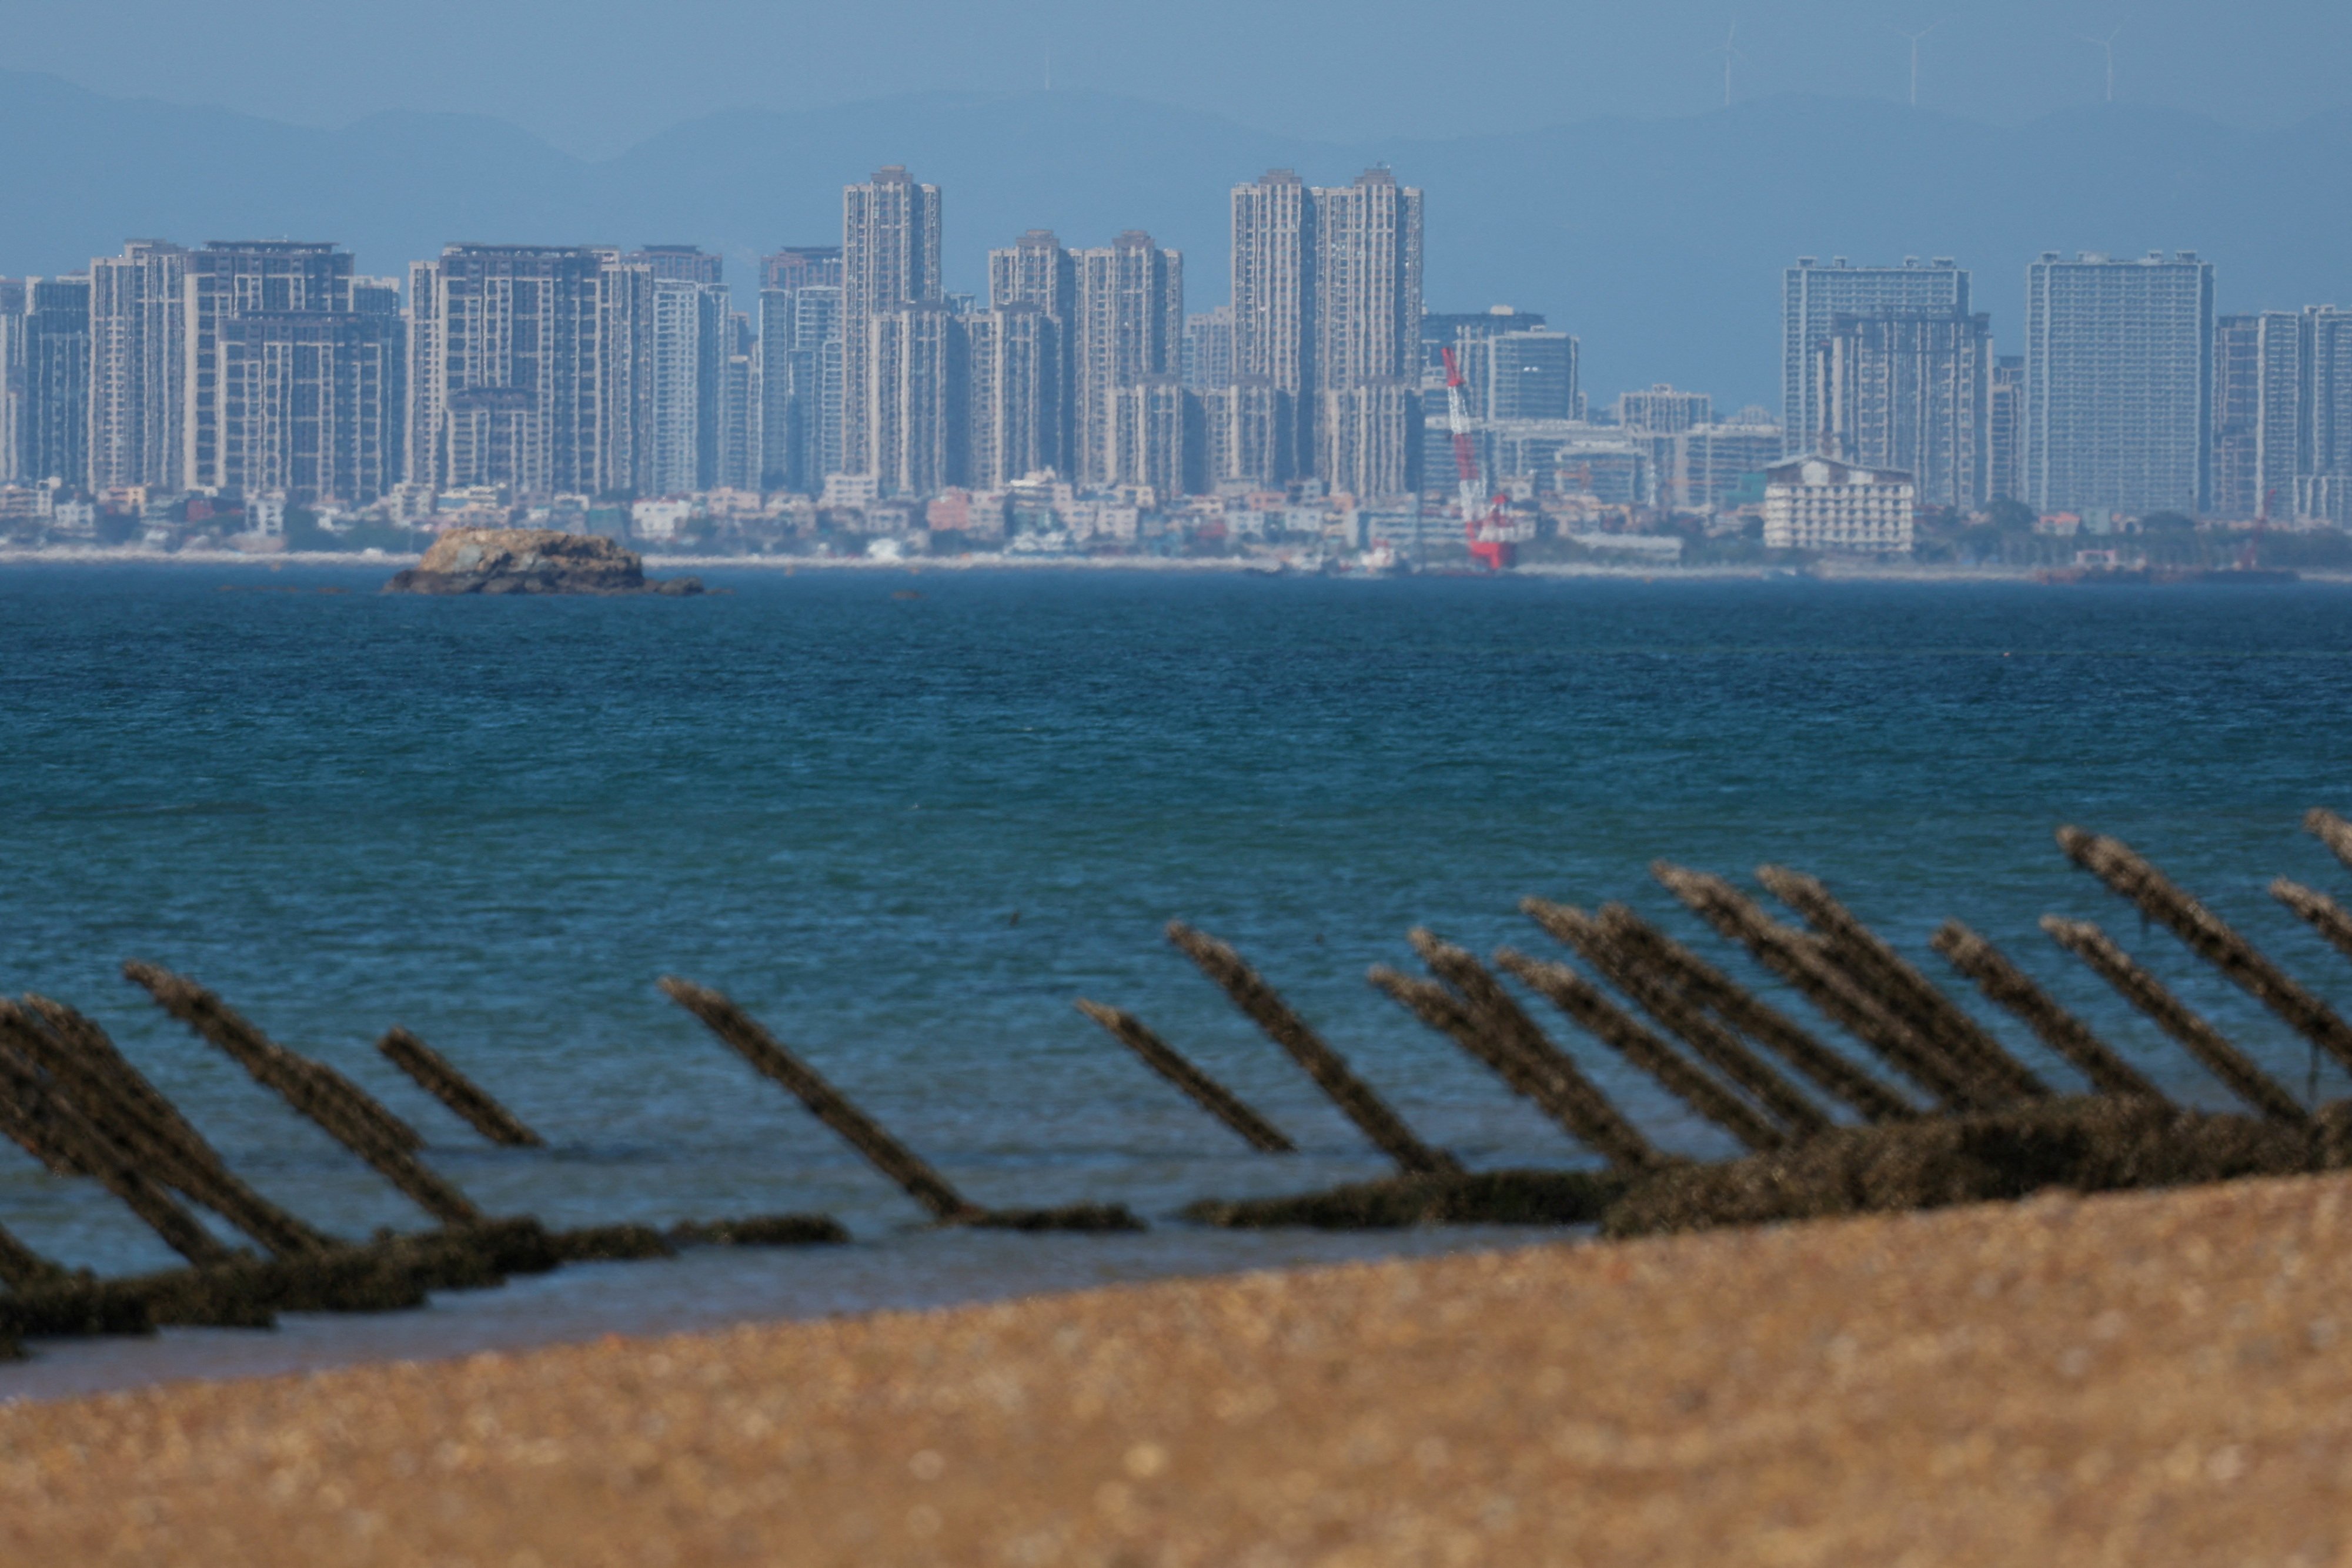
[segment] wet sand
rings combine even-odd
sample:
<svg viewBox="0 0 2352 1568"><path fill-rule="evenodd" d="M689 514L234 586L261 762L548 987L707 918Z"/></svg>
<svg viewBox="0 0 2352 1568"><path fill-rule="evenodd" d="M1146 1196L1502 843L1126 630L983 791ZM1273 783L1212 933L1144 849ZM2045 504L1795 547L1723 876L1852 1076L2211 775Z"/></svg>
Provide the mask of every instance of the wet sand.
<svg viewBox="0 0 2352 1568"><path fill-rule="evenodd" d="M2352 1178L2330 1176L1613 1245L1564 1247L1108 1290L1015 1302L142 1392L0 1409L0 1562L310 1564L1071 1563L1076 1564L1988 1563L2352 1563Z"/></svg>

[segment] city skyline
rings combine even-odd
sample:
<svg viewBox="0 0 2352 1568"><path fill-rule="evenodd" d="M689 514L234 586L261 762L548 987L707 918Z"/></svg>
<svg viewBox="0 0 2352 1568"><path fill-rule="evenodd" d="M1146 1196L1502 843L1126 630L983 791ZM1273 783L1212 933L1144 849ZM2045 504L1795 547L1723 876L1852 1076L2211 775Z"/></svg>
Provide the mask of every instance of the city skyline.
<svg viewBox="0 0 2352 1568"><path fill-rule="evenodd" d="M2102 517L2165 511L2342 521L2352 487L2352 337L2335 306L2216 319L2214 266L2189 250L2132 260L2045 251L2029 265L2022 356L1997 355L1990 312L1973 310L1973 271L1948 256L1884 265L1803 255L1781 275L1781 415L1721 414L1709 392L1658 382L1595 419L1580 383L1581 339L1533 311L1431 312L1424 298L1424 191L1376 164L1345 185L1313 184L1284 167L1230 186L1229 306L1187 309L1184 256L1136 228L1075 248L1037 227L988 251L986 298L946 287L946 192L900 165L842 187L840 245L790 245L762 256L755 309L736 310L723 257L692 245L449 246L397 280L367 277L331 242L131 240L82 274L9 282L5 477L82 490L257 496L365 507L395 490L656 497L786 491L856 507L1046 480L1148 508L1170 498L1300 487L1369 507L1448 491L1450 400L1466 399L1487 484L1581 494L1592 504L1709 512L1776 458L1807 454L1903 476L1917 504L1965 514L1999 500Z"/></svg>

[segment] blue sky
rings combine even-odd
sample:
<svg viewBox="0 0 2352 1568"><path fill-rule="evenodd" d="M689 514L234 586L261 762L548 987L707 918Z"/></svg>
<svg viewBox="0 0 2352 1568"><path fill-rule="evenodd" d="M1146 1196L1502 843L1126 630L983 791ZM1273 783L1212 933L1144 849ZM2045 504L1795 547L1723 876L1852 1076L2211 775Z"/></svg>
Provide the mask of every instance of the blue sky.
<svg viewBox="0 0 2352 1568"><path fill-rule="evenodd" d="M1517 129L1605 114L1691 114L1721 101L1724 38L1736 23L1733 89L1743 96L1793 91L1900 99L1908 92L1909 30L1932 27L1920 45L1922 105L2010 123L2103 96L2105 51L2085 38L2113 37L2119 99L2197 111L2237 125L2271 128L2352 102L2352 4L2345 0L400 0L360 5L335 0L0 0L0 67L52 72L101 92L220 107L325 126L389 109L485 113L512 120L574 152L605 156L665 126L725 107L803 108L909 91L992 89L1055 83L1181 103L1276 131L1341 139Z"/></svg>

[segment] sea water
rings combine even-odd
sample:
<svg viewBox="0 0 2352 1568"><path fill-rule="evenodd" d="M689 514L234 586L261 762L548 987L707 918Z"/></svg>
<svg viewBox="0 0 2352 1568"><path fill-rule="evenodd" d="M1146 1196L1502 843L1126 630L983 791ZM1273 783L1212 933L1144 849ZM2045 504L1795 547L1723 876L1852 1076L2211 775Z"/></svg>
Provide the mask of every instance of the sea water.
<svg viewBox="0 0 2352 1568"><path fill-rule="evenodd" d="M1476 1168L1588 1160L1559 1130L1364 982L1370 964L1413 965L1406 930L1549 954L1517 900L1629 901L1770 994L1768 980L1677 908L1647 874L1658 857L1738 876L1768 860L1811 871L1939 978L1924 938L1948 915L1980 929L2185 1100L2221 1106L2222 1092L2035 928L2045 911L2095 919L2299 1092L2313 1070L2300 1040L2057 852L2051 830L2066 821L2125 837L2347 1010L2352 969L2263 893L2279 873L2348 895L2352 878L2296 825L2309 805L2352 810L2352 591L2336 585L2066 589L1977 584L1309 579L1187 573L711 570L705 599L433 599L378 596L381 569L21 566L0 573L0 988L58 997L94 1015L253 1184L322 1227L354 1237L425 1217L120 977L127 957L194 976L277 1039L348 1071L425 1133L428 1160L492 1212L533 1212L553 1225L817 1210L848 1225L854 1245L578 1269L388 1317L293 1319L284 1332L60 1346L0 1375L0 1395L891 1305L919 1305L1123 1279L1524 1239L1513 1231L1235 1237L1175 1220L1190 1198L1283 1192L1380 1175L1384 1166L1297 1070L1161 937L1171 916L1232 940L1424 1135ZM1154 1227L1128 1239L947 1234L655 988L670 973L724 989L981 1203L1126 1202ZM56 1178L0 1148L0 1223L53 1259L112 1274L173 1260L93 1184ZM1080 996L1130 1009L1298 1140L1297 1156L1254 1155L1072 1009ZM394 1024L420 1034L547 1137L546 1150L491 1150L374 1055L371 1042ZM1563 1025L1555 1031L1662 1143L1712 1156L1727 1144ZM1994 1020L2022 1056L2071 1083L2021 1030Z"/></svg>

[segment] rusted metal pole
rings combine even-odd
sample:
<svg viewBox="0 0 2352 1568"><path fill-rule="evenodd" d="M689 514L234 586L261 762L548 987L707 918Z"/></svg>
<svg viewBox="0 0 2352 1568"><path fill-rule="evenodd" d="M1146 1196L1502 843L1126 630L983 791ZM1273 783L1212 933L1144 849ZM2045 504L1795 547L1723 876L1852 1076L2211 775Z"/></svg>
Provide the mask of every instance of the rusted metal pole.
<svg viewBox="0 0 2352 1568"><path fill-rule="evenodd" d="M365 1128L369 1142L414 1153L424 1146L421 1135L334 1069L278 1045L200 984L156 966L132 961L122 966L125 977L149 992L165 1010L239 1063L259 1082L294 1102L296 1093L320 1112L304 1111L315 1120L321 1112L344 1125Z"/></svg>
<svg viewBox="0 0 2352 1568"><path fill-rule="evenodd" d="M2153 864L2119 840L2066 826L2057 829L2057 840L2066 854L2180 939L2189 948L2256 998L2308 1041L2331 1053L2342 1065L2352 1069L2352 1026L2262 954L2204 904L2175 885Z"/></svg>
<svg viewBox="0 0 2352 1568"><path fill-rule="evenodd" d="M70 1100L100 1133L129 1155L142 1173L214 1211L276 1256L289 1257L327 1249L338 1244L254 1191L228 1171L216 1154L173 1111L166 1125L151 1113L143 1098L131 1092L126 1076L139 1077L93 1021L58 1002L29 995L19 1004L0 1001L0 1040L12 1043L25 1059L47 1073L54 1088ZM169 1108L169 1103L139 1076L148 1093Z"/></svg>
<svg viewBox="0 0 2352 1568"><path fill-rule="evenodd" d="M2352 957L2352 915L2327 894L2281 876L2271 883L2269 890L2273 896L2302 917L2347 957Z"/></svg>
<svg viewBox="0 0 2352 1568"><path fill-rule="evenodd" d="M2053 939L2084 963L2193 1055L2239 1097L2271 1120L2292 1123L2308 1122L2308 1113L2294 1096L2120 949L2096 925L2046 915L2040 923Z"/></svg>
<svg viewBox="0 0 2352 1568"><path fill-rule="evenodd" d="M2011 1099L2047 1098L2050 1089L1993 1036L1851 911L1817 878L1779 865L1758 867L1757 879L1778 898L1799 913L1822 938L1833 961L1839 961L1855 978L1978 1079L1998 1086Z"/></svg>
<svg viewBox="0 0 2352 1568"><path fill-rule="evenodd" d="M0 1228L0 1283L14 1291L26 1291L47 1285L64 1283L73 1278L69 1271L39 1255L4 1228Z"/></svg>
<svg viewBox="0 0 2352 1568"><path fill-rule="evenodd" d="M2314 808L2305 813L2304 823L2305 829L2322 841L2347 868L2352 868L2352 821L2325 808Z"/></svg>
<svg viewBox="0 0 2352 1568"><path fill-rule="evenodd" d="M340 1075L275 1043L198 983L149 964L125 964L125 976L149 991L164 1009L237 1061L259 1082L270 1088L371 1166L416 1205L446 1225L469 1224L482 1220L482 1213L457 1187L415 1158L415 1134ZM393 1135L392 1128L406 1133L405 1140Z"/></svg>
<svg viewBox="0 0 2352 1568"><path fill-rule="evenodd" d="M1725 1130L1751 1150L1761 1152L1783 1146L1789 1140L1781 1130L1621 1009L1567 965L1538 960L1507 946L1496 953L1496 963L1549 1000L1573 1022L1618 1053L1705 1120Z"/></svg>
<svg viewBox="0 0 2352 1568"><path fill-rule="evenodd" d="M1254 1147L1264 1153L1296 1153L1296 1144L1229 1090L1169 1045L1132 1013L1080 998L1074 1005L1157 1072Z"/></svg>
<svg viewBox="0 0 2352 1568"><path fill-rule="evenodd" d="M1424 928L1413 928L1407 938L1441 982L1451 985L1465 1004L1472 1020L1483 1026L1501 1048L1519 1059L1560 1105L1562 1126L1615 1164L1633 1169L1661 1157L1638 1129L1579 1068L1571 1057L1556 1045L1487 967L1468 949L1444 942Z"/></svg>
<svg viewBox="0 0 2352 1568"><path fill-rule="evenodd" d="M1801 1140L1827 1130L1832 1124L1828 1117L1734 1035L1701 1014L1602 933L1596 920L1580 909L1538 898L1522 901L1522 908L1549 935L1580 954L1608 979L1776 1119L1794 1139Z"/></svg>
<svg viewBox="0 0 2352 1568"><path fill-rule="evenodd" d="M2052 1050L2074 1065L2101 1094L2165 1101L2156 1085L2047 994L1988 940L1955 918L1945 922L1929 942L1959 973L1975 982L1988 998L2024 1021Z"/></svg>
<svg viewBox="0 0 2352 1568"><path fill-rule="evenodd" d="M37 1108L37 1123L44 1135L91 1175L177 1253L199 1267L228 1262L236 1256L140 1168L131 1156L93 1126L70 1100L56 1092L41 1080L40 1071L16 1051L12 1040L0 1045L0 1091L23 1106Z"/></svg>
<svg viewBox="0 0 2352 1568"><path fill-rule="evenodd" d="M1343 1058L1318 1037L1229 945L1175 920L1165 928L1169 940L1181 951L1303 1069L1365 1136L1409 1175L1460 1172L1461 1165L1451 1154L1423 1142L1393 1110L1354 1073Z"/></svg>
<svg viewBox="0 0 2352 1568"><path fill-rule="evenodd" d="M1658 862L1652 863L1653 876L1728 940L1745 946L1756 957L1885 1061L1948 1106L1968 1109L1985 1107L1988 1096L1933 1045L1823 957L1810 937L1780 925L1725 879Z"/></svg>
<svg viewBox="0 0 2352 1568"><path fill-rule="evenodd" d="M943 1223L971 1223L987 1212L966 1199L929 1166L898 1142L812 1068L784 1049L758 1021L723 994L677 977L664 977L658 983L666 995L705 1024L722 1042L743 1057L755 1070L793 1093L810 1112Z"/></svg>
<svg viewBox="0 0 2352 1568"><path fill-rule="evenodd" d="M1873 1124L1914 1119L1920 1113L1906 1099L1832 1050L1622 904L1608 904L1596 912L1603 933L1644 958L1696 1003L1712 1010L1725 1024L1772 1051L1822 1092Z"/></svg>
<svg viewBox="0 0 2352 1568"><path fill-rule="evenodd" d="M512 1147L542 1147L544 1140L422 1040L404 1029L392 1028L376 1043L380 1053L493 1145Z"/></svg>
<svg viewBox="0 0 2352 1568"><path fill-rule="evenodd" d="M0 1088L0 1136L17 1145L52 1175L69 1177L92 1175L74 1162L57 1145L39 1120L40 1113L37 1106L20 1104L4 1088Z"/></svg>

